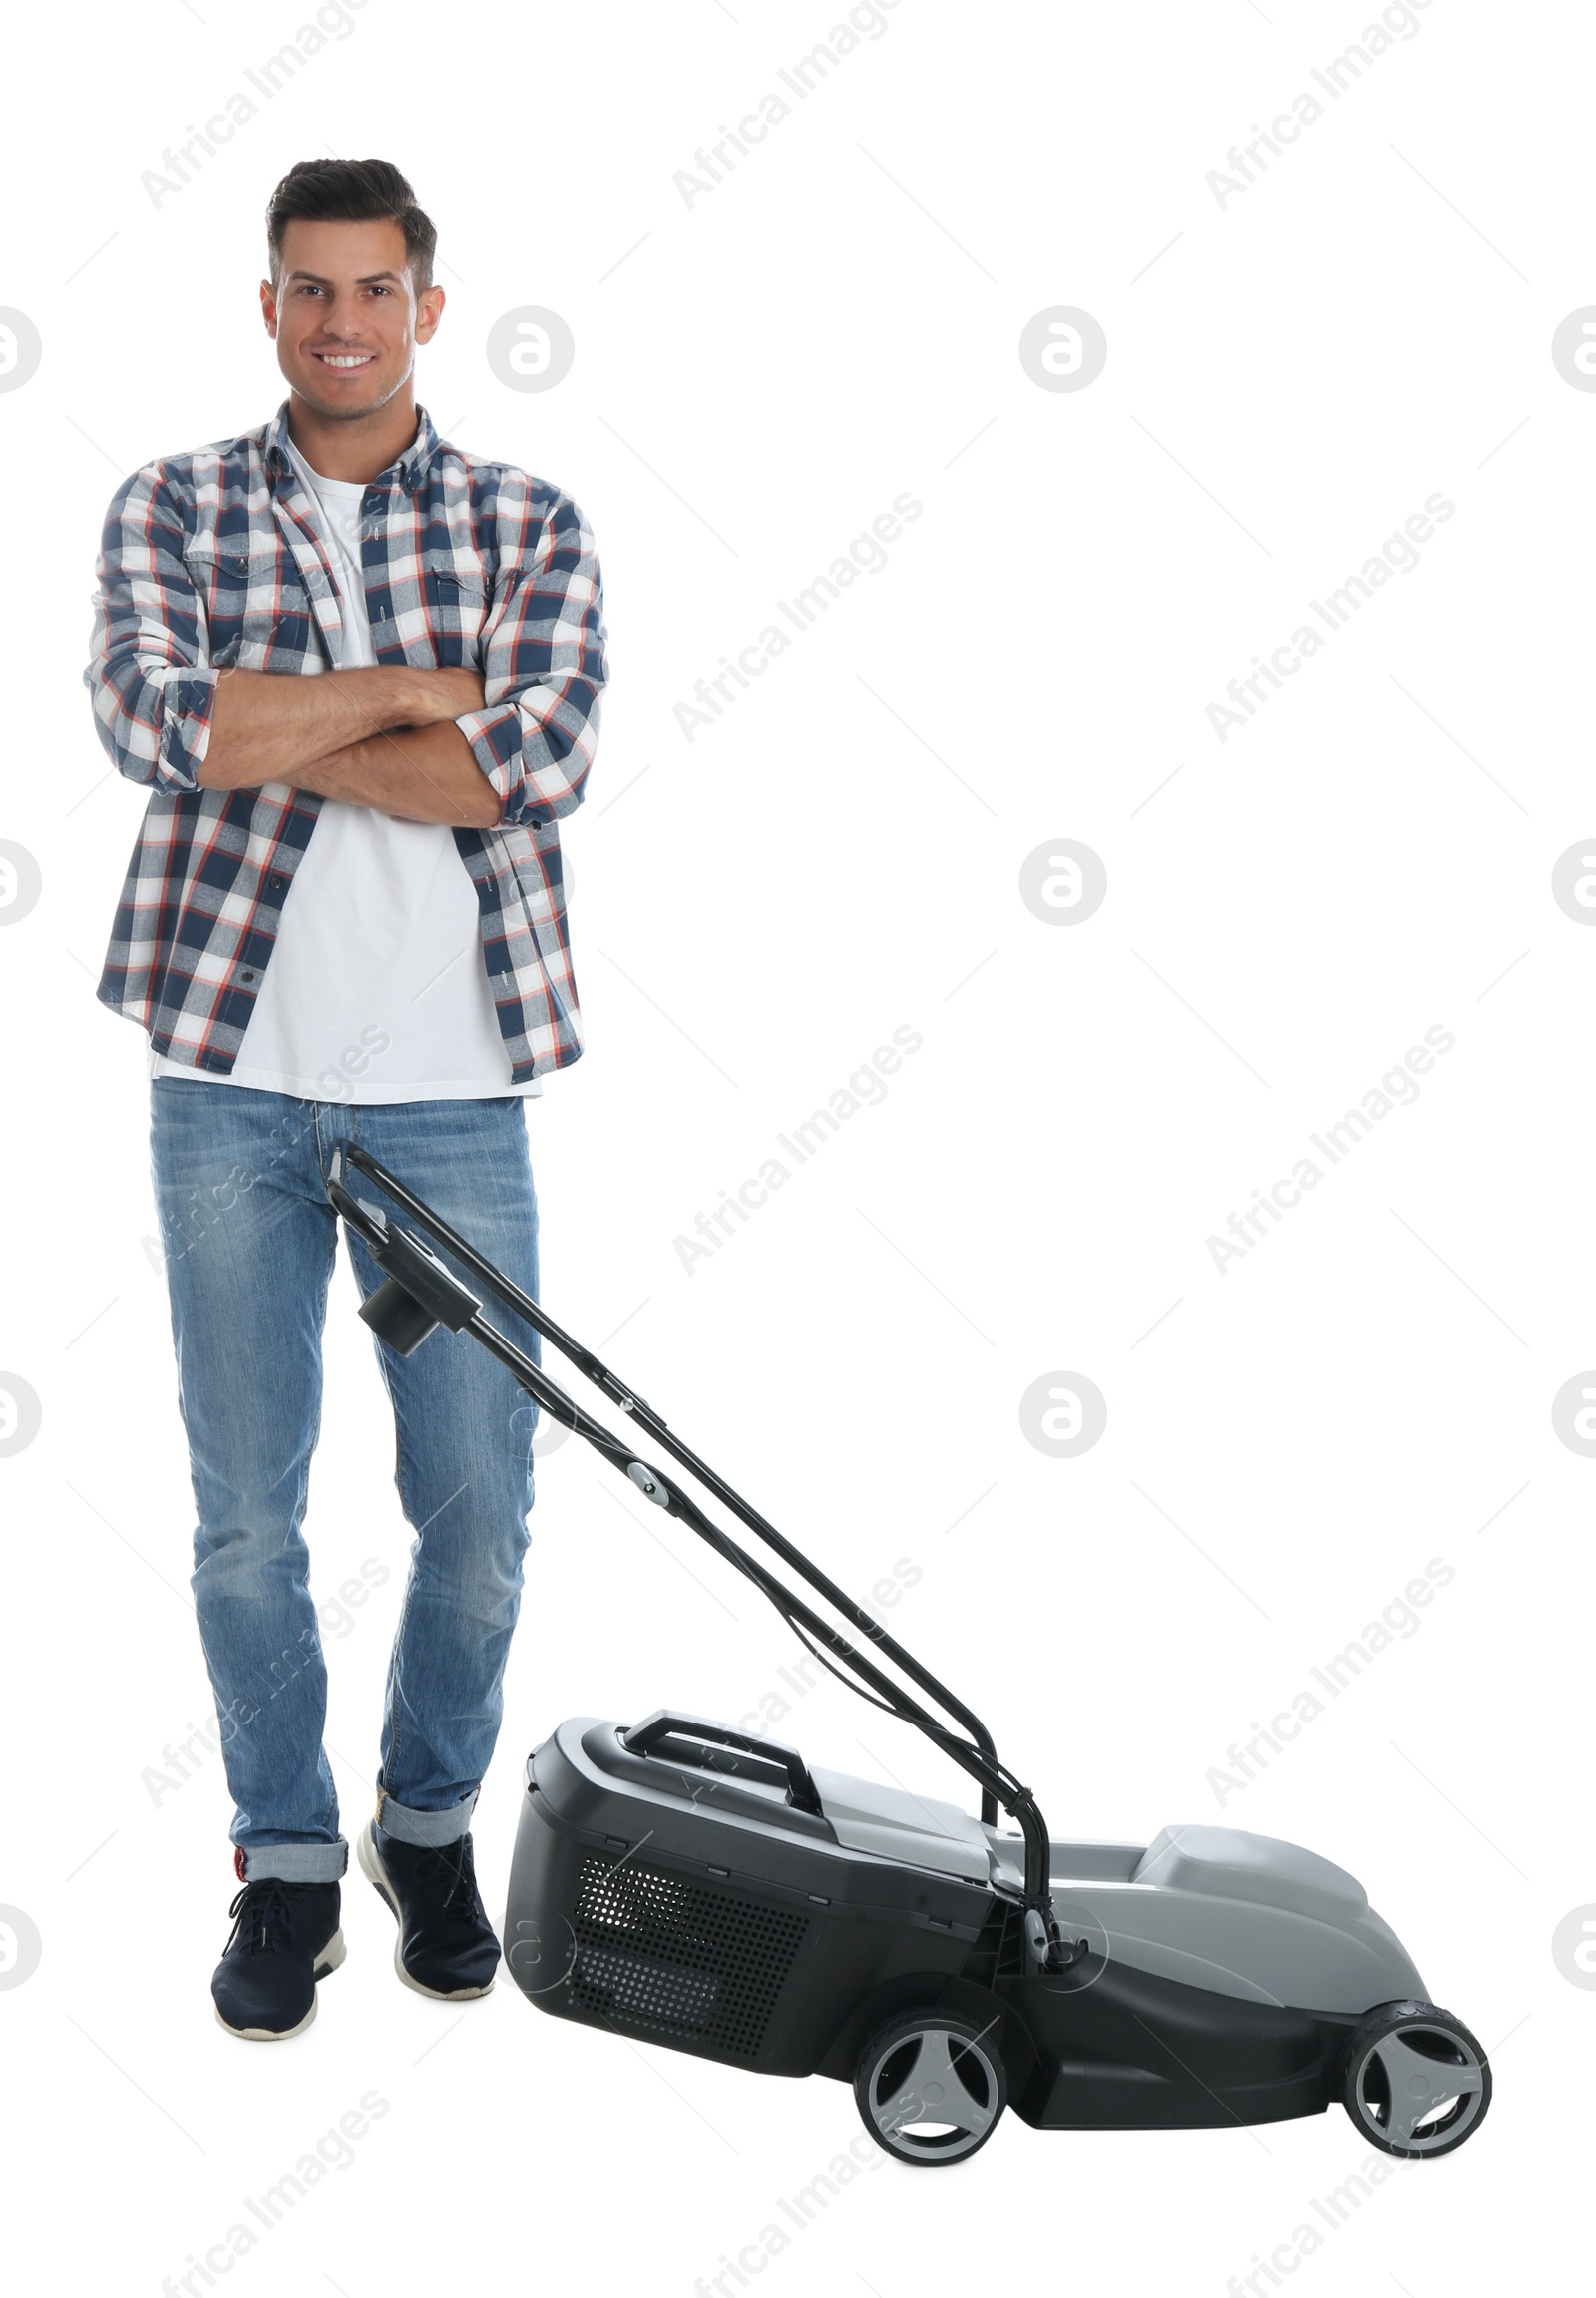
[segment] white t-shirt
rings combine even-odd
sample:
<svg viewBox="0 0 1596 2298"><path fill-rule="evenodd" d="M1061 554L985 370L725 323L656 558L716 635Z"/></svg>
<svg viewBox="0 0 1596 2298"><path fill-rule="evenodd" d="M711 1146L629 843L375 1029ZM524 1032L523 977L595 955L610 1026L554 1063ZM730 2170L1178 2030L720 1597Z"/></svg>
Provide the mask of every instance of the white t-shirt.
<svg viewBox="0 0 1596 2298"><path fill-rule="evenodd" d="M275 942L234 1066L225 1079L149 1051L150 1074L204 1078L316 1100L380 1103L430 1099L541 1095L542 1082L511 1083L511 1060L499 1030L484 961L475 887L447 825L404 822L371 808L325 799L284 902ZM313 472L290 442L293 466L321 513L320 528L338 583L345 631L341 668L376 663L365 599L360 537L363 484L327 479Z"/></svg>

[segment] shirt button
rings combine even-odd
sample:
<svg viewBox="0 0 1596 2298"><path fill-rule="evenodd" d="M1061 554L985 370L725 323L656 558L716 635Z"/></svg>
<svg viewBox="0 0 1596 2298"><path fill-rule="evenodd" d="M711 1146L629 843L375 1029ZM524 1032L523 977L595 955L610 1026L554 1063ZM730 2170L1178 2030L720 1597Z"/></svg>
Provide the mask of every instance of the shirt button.
<svg viewBox="0 0 1596 2298"><path fill-rule="evenodd" d="M256 978L254 970L246 969L239 974L240 983L251 984Z"/></svg>

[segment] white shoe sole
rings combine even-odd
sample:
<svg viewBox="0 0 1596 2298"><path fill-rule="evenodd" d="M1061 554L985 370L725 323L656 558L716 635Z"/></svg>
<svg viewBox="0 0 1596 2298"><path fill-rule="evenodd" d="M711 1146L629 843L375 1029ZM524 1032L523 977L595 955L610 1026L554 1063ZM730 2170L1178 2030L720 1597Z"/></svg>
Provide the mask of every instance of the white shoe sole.
<svg viewBox="0 0 1596 2298"><path fill-rule="evenodd" d="M236 2027L222 2017L219 2006L213 2005L216 2020L228 2034L241 2039L268 2042L286 2040L305 2031L316 2017L318 1997L313 1993L310 2009L302 2020L289 2029L278 2031L255 2027ZM340 1967L346 1959L346 1947L340 1926L318 1955L313 1966L313 1977L317 1982L328 1973Z"/></svg>
<svg viewBox="0 0 1596 2298"><path fill-rule="evenodd" d="M449 2001L477 1999L492 1991L495 1982L491 1979L485 1987L473 1987L447 1992L428 1988L420 1984L407 1970L402 1959L403 1913L371 1838L371 1823L367 1823L357 1838L356 1855L361 1870L383 1898L395 1918L398 1929L393 1957L396 1974L408 1989L432 2000Z"/></svg>

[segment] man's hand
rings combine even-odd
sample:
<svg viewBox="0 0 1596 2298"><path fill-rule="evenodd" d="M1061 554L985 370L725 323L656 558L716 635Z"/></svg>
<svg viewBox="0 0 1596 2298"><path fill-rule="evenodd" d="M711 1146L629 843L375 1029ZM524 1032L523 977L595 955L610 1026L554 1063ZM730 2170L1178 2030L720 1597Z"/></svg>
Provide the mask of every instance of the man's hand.
<svg viewBox="0 0 1596 2298"><path fill-rule="evenodd" d="M481 674L466 668L413 669L407 666L376 666L303 677L241 670L223 671L217 684L205 757L197 772L200 787L245 788L281 780L319 789L303 769L393 729L435 729L485 704ZM452 727L458 748L471 753Z"/></svg>

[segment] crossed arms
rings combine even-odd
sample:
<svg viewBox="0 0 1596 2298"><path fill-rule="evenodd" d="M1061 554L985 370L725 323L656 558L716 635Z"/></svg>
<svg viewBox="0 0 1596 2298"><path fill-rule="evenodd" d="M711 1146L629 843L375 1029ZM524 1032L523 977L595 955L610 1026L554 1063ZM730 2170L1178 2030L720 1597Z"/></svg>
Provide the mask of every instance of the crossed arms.
<svg viewBox="0 0 1596 2298"><path fill-rule="evenodd" d="M279 781L408 820L485 828L500 822L501 800L454 719L484 707L484 679L472 669L377 666L302 677L233 669L218 676L206 753L196 771L200 787L230 789Z"/></svg>
<svg viewBox="0 0 1596 2298"><path fill-rule="evenodd" d="M480 828L546 825L580 806L595 752L607 666L600 577L593 535L572 499L506 466L498 469L495 523L500 576L477 646L480 670L389 665L298 675L213 665L204 613L185 560L197 489L190 459L146 466L120 487L106 515L90 661L85 673L101 742L120 774L163 793L253 788L277 780L405 818Z"/></svg>

